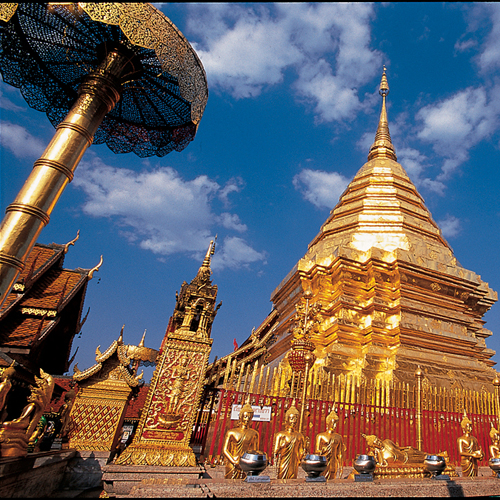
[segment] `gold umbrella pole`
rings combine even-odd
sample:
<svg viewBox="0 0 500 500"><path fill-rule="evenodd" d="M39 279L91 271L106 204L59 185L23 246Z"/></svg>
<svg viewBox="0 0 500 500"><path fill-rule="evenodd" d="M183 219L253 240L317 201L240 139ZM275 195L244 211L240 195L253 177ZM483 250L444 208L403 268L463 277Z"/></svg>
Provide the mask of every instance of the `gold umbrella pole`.
<svg viewBox="0 0 500 500"><path fill-rule="evenodd" d="M43 227L47 225L52 211L67 184L72 180L74 172L85 151L91 144L95 133L107 113L112 110L120 98L120 77L131 63L131 57L120 50L114 49L109 52L99 67L87 77L78 89L78 98L63 121L58 126L54 136L42 155L34 164L34 168L13 203L7 207L5 216L0 227L0 307L4 301L17 279Z"/></svg>

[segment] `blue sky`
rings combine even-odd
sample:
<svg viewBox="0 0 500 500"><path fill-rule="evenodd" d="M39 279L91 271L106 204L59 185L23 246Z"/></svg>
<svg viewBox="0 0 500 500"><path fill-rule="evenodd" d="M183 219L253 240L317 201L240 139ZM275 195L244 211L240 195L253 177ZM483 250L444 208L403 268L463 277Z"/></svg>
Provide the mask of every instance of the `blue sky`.
<svg viewBox="0 0 500 500"><path fill-rule="evenodd" d="M388 98L389 125L398 159L418 189L462 266L479 274L495 290L500 290L498 263L500 212L497 193L500 177L500 4L439 3L273 4L156 4L188 38L205 66L209 88L208 103L195 140L181 153L174 152L162 158L141 159L132 154L114 155L104 144L90 147L39 238L39 243L67 243L81 229L81 238L66 256L65 268L92 268L103 254L104 264L88 286L85 311L90 307L89 319L74 344L80 370L94 364L95 346L108 347L125 323L124 341L137 344L146 328L146 345L158 349L175 303L175 290L195 276L211 238L219 235L212 270L223 303L212 328L214 343L211 358L233 351L233 338L240 344L271 310L270 294L301 257L349 182L365 161L376 130L381 103L378 88L384 63L391 91ZM0 82L1 213L16 195L54 131L45 115L29 108L17 89ZM494 332L486 345L498 352L494 359L500 363L500 304L485 315L486 327Z"/></svg>

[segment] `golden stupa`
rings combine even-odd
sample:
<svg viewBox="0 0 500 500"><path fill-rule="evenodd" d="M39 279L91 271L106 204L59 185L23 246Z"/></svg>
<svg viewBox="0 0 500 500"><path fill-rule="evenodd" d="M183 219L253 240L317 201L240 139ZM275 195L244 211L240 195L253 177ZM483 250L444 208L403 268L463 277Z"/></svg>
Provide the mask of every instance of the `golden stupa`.
<svg viewBox="0 0 500 500"><path fill-rule="evenodd" d="M415 371L419 365L425 374L425 382L436 387L473 389L479 391L490 386L495 374L492 357L496 352L486 347L485 339L493 333L484 328L483 316L497 299L497 295L480 276L460 265L413 183L397 160L396 153L390 137L385 100L389 90L384 67L380 89L382 109L374 142L369 151L368 160L357 173L315 238L309 245L308 250L272 294L273 311L262 324L242 346L250 351L258 336L269 337L271 330L276 341L266 349L264 362L269 366L287 369L289 352L294 338L293 325L297 319L296 308L304 310L304 293L310 296L308 307L316 307L315 327L311 329L310 340L315 344L315 369L323 368L328 373L352 375L361 383L367 379L415 383Z"/></svg>

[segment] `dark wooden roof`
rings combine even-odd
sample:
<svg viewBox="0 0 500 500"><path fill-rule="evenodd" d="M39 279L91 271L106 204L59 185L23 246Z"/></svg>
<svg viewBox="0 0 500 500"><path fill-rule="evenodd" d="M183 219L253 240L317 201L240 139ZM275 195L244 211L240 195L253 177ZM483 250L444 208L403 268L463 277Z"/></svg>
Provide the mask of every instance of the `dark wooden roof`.
<svg viewBox="0 0 500 500"><path fill-rule="evenodd" d="M46 245L36 244L28 258L25 267L0 311L0 349L37 375L40 367L52 374L61 374L68 370L68 360L74 335L78 333L81 327L80 323L89 271L84 269L70 270L63 268L66 245Z"/></svg>

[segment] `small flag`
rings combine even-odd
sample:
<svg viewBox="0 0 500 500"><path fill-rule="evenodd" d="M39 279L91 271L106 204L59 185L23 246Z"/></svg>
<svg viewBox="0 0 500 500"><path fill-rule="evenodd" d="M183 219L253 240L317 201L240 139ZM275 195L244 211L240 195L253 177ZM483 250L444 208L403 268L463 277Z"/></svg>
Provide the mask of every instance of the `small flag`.
<svg viewBox="0 0 500 500"><path fill-rule="evenodd" d="M238 348L238 344L235 338L233 341L234 349L235 352Z"/></svg>

